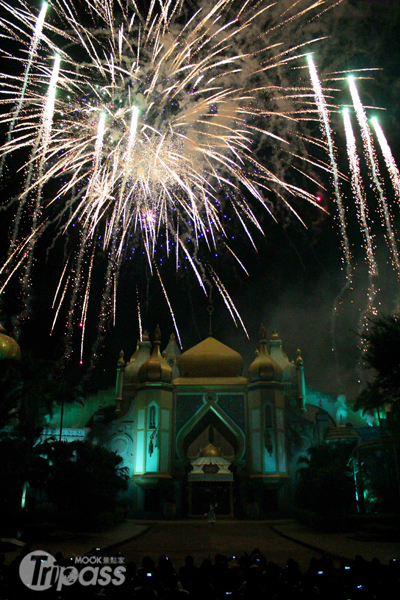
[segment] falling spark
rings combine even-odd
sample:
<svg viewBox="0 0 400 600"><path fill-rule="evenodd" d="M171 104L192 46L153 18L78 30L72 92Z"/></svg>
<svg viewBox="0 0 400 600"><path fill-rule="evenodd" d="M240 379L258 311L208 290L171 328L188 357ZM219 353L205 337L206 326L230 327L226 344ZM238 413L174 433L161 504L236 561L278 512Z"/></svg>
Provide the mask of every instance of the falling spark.
<svg viewBox="0 0 400 600"><path fill-rule="evenodd" d="M320 119L326 139L331 167L332 169L335 197L339 215L340 227L342 238L347 282L340 295L341 297L345 291L351 285L352 275L350 246L346 228L346 216L345 209L340 190L339 173L335 153L335 149L327 104L312 56L307 56L309 70L315 97L315 101L318 109Z"/></svg>
<svg viewBox="0 0 400 600"><path fill-rule="evenodd" d="M392 264L400 277L400 261L389 208L385 195L381 179L378 162L373 144L372 134L370 129L365 111L360 99L356 85L353 77L348 77L353 104L361 131L367 163L368 163L374 185L380 201L381 216L387 232L388 243L392 253Z"/></svg>
<svg viewBox="0 0 400 600"><path fill-rule="evenodd" d="M326 100L312 56L308 55L307 60L316 103L323 133L325 135L333 178L335 197L338 212L345 266L346 282L335 299L332 313L331 324L332 348L337 362L338 356L336 341L336 321L339 307L345 294L349 289L352 283L352 271L350 245L346 228L346 215L340 189L339 174L335 153L335 149Z"/></svg>
<svg viewBox="0 0 400 600"><path fill-rule="evenodd" d="M364 332L368 330L369 318L377 313L375 305L375 300L378 290L375 284L375 280L378 275L378 269L374 254L374 248L373 239L368 222L368 209L360 171L359 158L357 153L356 142L348 109L343 109L343 115L346 138L346 142L351 174L351 181L354 196L356 200L357 210L357 214L363 234L367 257L369 285L367 306L359 321L358 333L360 334L361 346L362 351L366 350Z"/></svg>
<svg viewBox="0 0 400 600"><path fill-rule="evenodd" d="M390 147L387 141L383 131L376 117L373 117L371 120L381 148L384 158L392 183L398 202L400 202L400 173L391 151Z"/></svg>
<svg viewBox="0 0 400 600"><path fill-rule="evenodd" d="M140 304L138 287L136 286L137 306L138 325L139 329L139 340L142 341L143 337L142 324L141 313L141 309Z"/></svg>
<svg viewBox="0 0 400 600"><path fill-rule="evenodd" d="M173 310L162 279L156 264L155 265L155 269L161 285L167 304L169 308L174 327L179 343L179 344L182 349L182 344L180 335Z"/></svg>
<svg viewBox="0 0 400 600"><path fill-rule="evenodd" d="M84 335L91 293L91 282L104 256L107 262L100 302L99 331L103 334L108 320L115 323L116 292L120 270L133 248L150 270L162 277L162 260L175 252L176 269L189 265L202 288L210 275L237 323L242 323L222 281L206 260L227 239L224 212L237 221L255 248L254 231L262 231L257 212L264 209L275 221L274 204L283 204L301 221L301 213L290 204L298 199L317 207L314 194L292 185L267 168L259 148L271 142L291 155L290 162L300 160L333 174L348 284L351 280L350 251L327 103L312 58L308 58L318 112L324 128L330 163L298 155L293 134L289 146L285 126L298 127L299 142L304 120L315 120L315 107L310 107L310 90L282 83L295 72L284 68L303 58L304 46L317 38L290 48L281 32L298 19L314 18L339 3L332 0L294 2L277 17L279 6L250 0L239 7L230 0L219 0L214 4L200 3L194 15L183 0L151 2L146 15L142 15L134 2L101 0L84 3L85 20L79 19L80 8L71 0L51 0L52 20L47 23L45 4L40 11L23 3L23 11L0 0L0 4L11 15L7 25L0 19L7 36L17 38L23 45L24 59L14 57L18 64L28 56L28 66L4 93L2 103L8 111L0 119L10 129L6 142L0 149L0 160L26 152L27 160L11 240L7 276L25 269L26 288L30 279L34 248L45 227L54 226L67 242L77 239L75 249L67 248L68 269L62 273L56 297L66 304L68 341L79 314ZM29 227L36 232L26 247L27 261L13 251L21 246ZM243 268L239 257L228 249ZM303 168L304 178L313 181ZM138 302L140 331L142 318ZM273 72L281 82L273 81Z"/></svg>
<svg viewBox="0 0 400 600"><path fill-rule="evenodd" d="M7 137L7 143L11 142L13 130L17 121L23 105L26 90L30 71L37 52L38 47L41 39L43 27L48 6L47 2L43 2L41 10L38 16L34 30L32 39L29 50L29 57L26 66L21 91L16 108L12 116ZM0 178L2 176L6 154L3 154L0 161ZM5 4L1 3L3 9Z"/></svg>

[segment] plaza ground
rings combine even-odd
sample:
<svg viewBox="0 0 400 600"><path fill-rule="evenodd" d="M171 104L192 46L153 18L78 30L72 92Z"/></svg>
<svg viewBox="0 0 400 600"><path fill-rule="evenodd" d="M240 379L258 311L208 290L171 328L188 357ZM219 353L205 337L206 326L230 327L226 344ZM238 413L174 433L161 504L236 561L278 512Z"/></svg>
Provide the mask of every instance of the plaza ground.
<svg viewBox="0 0 400 600"><path fill-rule="evenodd" d="M228 556L239 555L244 551L249 553L256 547L268 558L283 567L289 556L298 561L302 569L306 568L311 557L328 553L336 559L343 558L350 560L359 554L369 561L376 555L384 564L393 558L400 558L400 542L391 542L354 539L351 534L329 533L317 533L291 519L267 521L252 521L220 520L215 523L208 523L207 519L196 520L160 521L146 522L129 520L116 527L101 533L79 533L57 532L50 537L29 541L30 550L46 550L54 555L57 550L63 551L64 556L80 556L96 547L102 548L104 556L111 556L120 551L128 560L133 560L139 565L143 557L147 555L157 560L160 555L166 554L177 568L182 564L186 555L193 554L197 565L205 558L213 558L217 552ZM5 553L8 564L21 551L21 547L16 547Z"/></svg>

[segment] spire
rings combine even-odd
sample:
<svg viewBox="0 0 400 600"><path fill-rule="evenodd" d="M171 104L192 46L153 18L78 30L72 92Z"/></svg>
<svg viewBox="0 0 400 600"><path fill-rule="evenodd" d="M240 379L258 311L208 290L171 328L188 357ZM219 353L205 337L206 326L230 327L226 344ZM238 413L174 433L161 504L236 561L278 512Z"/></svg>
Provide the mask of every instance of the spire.
<svg viewBox="0 0 400 600"><path fill-rule="evenodd" d="M119 354L118 364L118 368L119 367L123 368L125 365L124 356L124 352L122 349Z"/></svg>
<svg viewBox="0 0 400 600"><path fill-rule="evenodd" d="M301 355L301 351L299 347L297 350L296 366L302 366L303 364L303 360Z"/></svg>
<svg viewBox="0 0 400 600"><path fill-rule="evenodd" d="M209 303L207 309L207 311L209 315L209 335L211 338L212 334L212 318L214 310L214 306L213 308L212 303L211 291L210 290L209 299Z"/></svg>

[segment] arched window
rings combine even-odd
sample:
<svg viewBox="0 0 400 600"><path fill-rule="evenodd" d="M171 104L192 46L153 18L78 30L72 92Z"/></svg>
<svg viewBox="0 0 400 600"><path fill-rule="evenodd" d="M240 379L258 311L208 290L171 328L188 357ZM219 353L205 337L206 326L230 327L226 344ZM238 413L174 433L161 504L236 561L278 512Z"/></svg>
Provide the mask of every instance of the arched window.
<svg viewBox="0 0 400 600"><path fill-rule="evenodd" d="M152 405L149 410L149 429L155 429L156 427L156 407L153 405Z"/></svg>

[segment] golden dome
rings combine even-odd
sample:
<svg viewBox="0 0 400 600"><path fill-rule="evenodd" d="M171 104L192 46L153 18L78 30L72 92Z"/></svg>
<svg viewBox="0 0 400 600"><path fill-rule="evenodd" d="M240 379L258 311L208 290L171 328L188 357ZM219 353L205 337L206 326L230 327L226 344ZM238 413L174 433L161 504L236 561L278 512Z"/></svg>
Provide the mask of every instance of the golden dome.
<svg viewBox="0 0 400 600"><path fill-rule="evenodd" d="M160 352L161 336L161 332L159 326L157 325L155 336L153 351L149 359L140 366L138 373L138 379L140 383L149 382L161 382L170 383L172 380L172 370L170 366L163 357Z"/></svg>
<svg viewBox="0 0 400 600"><path fill-rule="evenodd" d="M21 352L19 346L15 340L5 334L5 331L2 325L0 325L0 359L14 359L19 360L21 357Z"/></svg>
<svg viewBox="0 0 400 600"><path fill-rule="evenodd" d="M182 375L186 377L206 377L210 378L217 377L234 377L240 374L243 364L243 360L240 354L214 338L210 336L195 346L183 353L177 360L178 367Z"/></svg>
<svg viewBox="0 0 400 600"><path fill-rule="evenodd" d="M282 369L276 361L272 359L267 349L266 334L265 328L262 325L260 332L260 351L252 363L249 368L249 378L251 382L256 381L271 381L280 382L282 378Z"/></svg>
<svg viewBox="0 0 400 600"><path fill-rule="evenodd" d="M208 445L201 449L200 454L200 456L205 457L216 457L220 456L220 451L214 444L210 443Z"/></svg>

